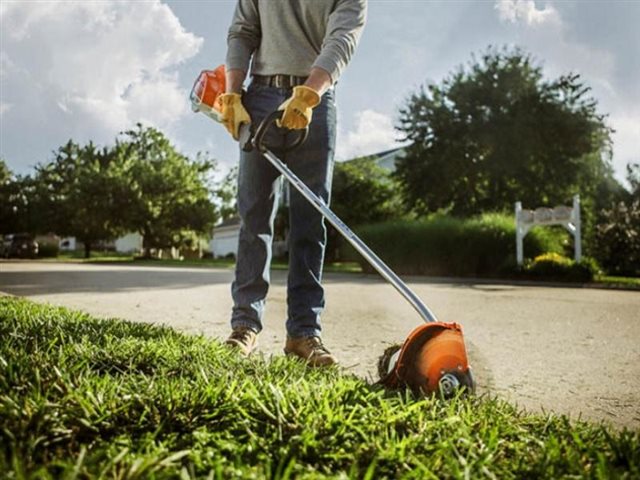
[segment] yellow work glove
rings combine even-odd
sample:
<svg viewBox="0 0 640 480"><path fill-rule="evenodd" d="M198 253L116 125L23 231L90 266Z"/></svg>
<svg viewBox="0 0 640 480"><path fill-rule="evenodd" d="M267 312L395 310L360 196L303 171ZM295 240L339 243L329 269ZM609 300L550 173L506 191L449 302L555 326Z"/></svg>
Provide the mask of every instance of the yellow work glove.
<svg viewBox="0 0 640 480"><path fill-rule="evenodd" d="M227 93L220 96L220 102L222 107L221 111L222 115L222 123L236 141L237 139L238 141L239 129L242 123L250 123L251 121L250 117L243 105L241 99L241 95L238 93Z"/></svg>
<svg viewBox="0 0 640 480"><path fill-rule="evenodd" d="M280 105L278 109L284 111L282 118L277 123L278 127L283 127L291 129L303 129L308 126L312 118L312 109L320 103L320 96L315 90L307 86L301 85L293 88L293 92L290 98Z"/></svg>

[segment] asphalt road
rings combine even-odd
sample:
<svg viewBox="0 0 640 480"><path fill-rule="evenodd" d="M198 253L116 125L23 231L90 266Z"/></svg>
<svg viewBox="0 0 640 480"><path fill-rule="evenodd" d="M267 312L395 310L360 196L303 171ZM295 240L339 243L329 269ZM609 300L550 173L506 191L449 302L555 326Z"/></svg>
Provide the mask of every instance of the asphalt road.
<svg viewBox="0 0 640 480"><path fill-rule="evenodd" d="M545 410L636 429L640 427L640 293L630 291L489 284L469 284L410 278L408 283L442 320L461 323L481 393L500 396L530 410ZM230 288L233 272L227 269L184 268L32 262L24 261L0 262L0 291L38 301L80 309L101 317L117 317L137 321L170 325L183 331L224 338L229 332L228 319L231 307ZM393 288L376 277L356 274L326 274L327 307L323 319L325 342L348 371L369 379L376 379L376 362L385 347L402 341L421 320ZM260 352L280 356L285 336L284 323L286 307L286 272L274 271L269 295L264 330L260 336Z"/></svg>

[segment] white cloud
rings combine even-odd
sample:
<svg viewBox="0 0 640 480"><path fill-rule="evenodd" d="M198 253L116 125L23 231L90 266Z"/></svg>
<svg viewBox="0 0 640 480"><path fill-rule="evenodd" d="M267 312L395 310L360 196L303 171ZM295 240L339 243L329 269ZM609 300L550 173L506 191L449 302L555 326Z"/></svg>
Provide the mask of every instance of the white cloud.
<svg viewBox="0 0 640 480"><path fill-rule="evenodd" d="M541 9L537 9L534 0L498 0L495 5L495 8L499 13L500 20L511 23L521 23L523 22L529 26L533 26L545 24L560 24L560 17L558 11L552 6L548 5Z"/></svg>
<svg viewBox="0 0 640 480"><path fill-rule="evenodd" d="M399 136L398 132L394 129L393 122L391 117L373 110L367 109L356 114L356 124L354 130L344 133L340 133L337 140L337 151L336 155L338 159L343 160L376 153L388 149L396 147Z"/></svg>
<svg viewBox="0 0 640 480"><path fill-rule="evenodd" d="M11 109L13 105L8 103L4 103L0 102L0 117Z"/></svg>
<svg viewBox="0 0 640 480"><path fill-rule="evenodd" d="M614 77L615 63L614 55L608 50L577 42L568 38L567 32L570 26L565 24L558 11L552 5L547 5L542 10L537 9L533 0L497 0L494 7L498 12L500 19L508 24L515 24L513 28L517 33L518 44L526 44L535 56L544 59L545 74L554 77L573 71L581 74L588 84L593 87L597 86L606 91L613 92L611 79ZM525 29L518 27L522 24L526 25Z"/></svg>
<svg viewBox="0 0 640 480"><path fill-rule="evenodd" d="M569 17L566 22L553 6L548 5L542 10L536 9L535 3L530 0L499 0L494 4L500 18L515 34L519 44L524 44L539 59L544 59L544 71L547 76L554 78L569 72L579 73L584 84L592 88L591 95L597 100L600 113L609 114L607 123L617 131L613 136L613 161L617 179L623 180L626 163L640 159L640 110L631 105L624 98L629 95L617 82L618 61L630 61L615 52L594 42L588 44L583 41L579 41L571 35L573 18Z"/></svg>
<svg viewBox="0 0 640 480"><path fill-rule="evenodd" d="M636 163L640 162L640 108L636 108L635 112L631 110L618 112L611 115L608 122L616 131L613 135L614 149L614 168L617 173L617 177L622 180L626 173L626 165L629 163Z"/></svg>
<svg viewBox="0 0 640 480"><path fill-rule="evenodd" d="M116 133L140 121L167 130L189 112L186 92L179 86L177 70L181 63L194 56L204 40L185 30L169 7L158 0L131 2L118 0L86 1L49 0L45 2L4 2L0 14L2 41L0 56L2 87L0 103L15 105L9 112L4 107L2 134L4 138L40 138L47 135L47 149L51 149L70 138L81 141L111 142Z"/></svg>

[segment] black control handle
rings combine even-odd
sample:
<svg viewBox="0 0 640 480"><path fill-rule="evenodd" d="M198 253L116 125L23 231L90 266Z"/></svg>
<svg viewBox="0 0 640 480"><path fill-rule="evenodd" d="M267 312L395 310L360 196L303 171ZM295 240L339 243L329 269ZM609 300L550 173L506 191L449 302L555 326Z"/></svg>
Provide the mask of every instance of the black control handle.
<svg viewBox="0 0 640 480"><path fill-rule="evenodd" d="M283 147L272 147L264 143L264 138L271 125L282 118L284 111L280 110L276 110L262 120L255 131L249 126L243 127L240 133L239 141L244 151L250 151L255 147L258 151L263 152L268 149L278 153L284 153L289 152L297 148L305 142L308 136L308 127L301 129L293 142Z"/></svg>

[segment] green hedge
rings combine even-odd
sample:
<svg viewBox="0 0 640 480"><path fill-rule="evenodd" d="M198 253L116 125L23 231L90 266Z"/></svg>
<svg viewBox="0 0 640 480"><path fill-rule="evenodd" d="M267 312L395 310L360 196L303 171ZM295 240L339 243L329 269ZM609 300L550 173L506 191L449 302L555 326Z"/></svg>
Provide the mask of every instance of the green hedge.
<svg viewBox="0 0 640 480"><path fill-rule="evenodd" d="M38 257L43 258L56 258L59 254L59 245L52 243L39 243Z"/></svg>
<svg viewBox="0 0 640 480"><path fill-rule="evenodd" d="M452 276L482 276L512 273L516 270L515 253L515 224L512 216L500 214L486 214L469 219L462 219L439 215L423 220L402 220L369 225L356 229L356 233L397 273L406 274ZM567 237L566 233L557 229L533 228L525 238L524 245L525 256L531 258L547 252L562 253ZM349 256L360 263L364 271L370 272L374 271L360 255L351 250Z"/></svg>

